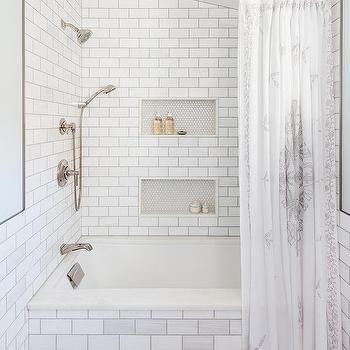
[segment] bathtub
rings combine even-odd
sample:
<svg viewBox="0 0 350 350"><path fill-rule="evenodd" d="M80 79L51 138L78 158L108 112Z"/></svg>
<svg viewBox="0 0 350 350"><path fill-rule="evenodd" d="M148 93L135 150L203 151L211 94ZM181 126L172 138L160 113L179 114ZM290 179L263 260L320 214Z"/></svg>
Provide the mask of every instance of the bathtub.
<svg viewBox="0 0 350 350"><path fill-rule="evenodd" d="M199 350L241 350L240 254L239 240L234 238L181 238L175 237L159 238L155 237L139 238L102 238L86 237L82 240L89 242L95 247L91 252L84 251L68 254L47 281L29 303L29 350ZM86 275L77 289L72 288L66 276L68 271L75 262L79 262Z"/></svg>
<svg viewBox="0 0 350 350"><path fill-rule="evenodd" d="M94 237L88 236L80 241L92 243L93 249L90 253L84 250L68 254L42 287L29 303L29 309L112 309L138 310L143 309L162 309L169 310L174 309L237 310L241 309L240 288L240 253L239 238L227 238L167 237L163 238L151 237L144 238L132 237L128 238ZM86 275L77 289L72 288L66 276L69 270L75 262L79 262Z"/></svg>

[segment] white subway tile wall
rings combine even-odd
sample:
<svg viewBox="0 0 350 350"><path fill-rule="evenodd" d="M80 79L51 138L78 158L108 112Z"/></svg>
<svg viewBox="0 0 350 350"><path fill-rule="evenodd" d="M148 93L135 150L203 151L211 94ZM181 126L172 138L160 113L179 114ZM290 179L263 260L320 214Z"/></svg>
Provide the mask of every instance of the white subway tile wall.
<svg viewBox="0 0 350 350"><path fill-rule="evenodd" d="M236 311L221 311L211 310L193 311L185 310L155 311L89 310L51 310L44 313L39 310L30 310L30 321L29 325L30 341L30 350L163 350L241 350L241 313Z"/></svg>
<svg viewBox="0 0 350 350"><path fill-rule="evenodd" d="M45 281L60 261L59 247L62 242L73 240L80 236L80 215L75 213L73 207L72 186L62 189L58 188L56 180L56 168L59 160L64 159L72 160L72 144L69 136L64 137L60 135L57 128L59 120L63 117L77 121L78 109L71 104L78 101L81 94L81 49L74 39L73 33L63 33L60 27L60 17L78 25L81 24L81 0L50 1L38 0L25 0L25 7L25 174L25 182L26 194L25 211L0 226L0 350L28 349L28 320L26 306L29 300ZM61 324L56 330L63 333L66 329L65 325ZM49 322L44 327L48 332L54 328Z"/></svg>
<svg viewBox="0 0 350 350"><path fill-rule="evenodd" d="M83 95L88 96L98 87L108 84L115 84L120 88L109 96L95 100L86 111L83 130L84 178L84 191L82 217L82 231L84 235L215 235L226 236L239 234L238 141L237 80L238 10L225 8L191 0L144 0L124 1L82 0L82 24L94 31L93 37L84 45L82 53L82 77ZM218 217L139 217L139 179L148 177L184 178L189 177L218 177ZM199 98L218 98L218 135L213 137L149 137L140 134L140 101L146 98Z"/></svg>
<svg viewBox="0 0 350 350"><path fill-rule="evenodd" d="M338 214L338 234L339 246L340 268L341 298L342 322L342 344L344 350L350 350L350 217L347 215L339 211ZM340 112L341 102L341 50L341 0L332 0L333 40L333 53L335 66L334 73L334 88L336 100L337 134L337 164L338 166L337 185L338 208L339 206L339 196L340 174L339 172L340 146L339 142L340 138L340 124L341 116Z"/></svg>

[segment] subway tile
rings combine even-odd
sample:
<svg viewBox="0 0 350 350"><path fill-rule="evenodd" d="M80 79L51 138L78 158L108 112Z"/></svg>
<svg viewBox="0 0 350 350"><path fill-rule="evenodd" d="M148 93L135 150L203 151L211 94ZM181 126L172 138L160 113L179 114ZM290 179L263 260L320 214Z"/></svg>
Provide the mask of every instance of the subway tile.
<svg viewBox="0 0 350 350"><path fill-rule="evenodd" d="M212 319L214 316L214 311L209 311L197 310L191 311L185 310L183 315L184 319Z"/></svg>
<svg viewBox="0 0 350 350"><path fill-rule="evenodd" d="M214 339L214 344L215 350L237 350L241 349L241 337L239 336L215 336Z"/></svg>
<svg viewBox="0 0 350 350"><path fill-rule="evenodd" d="M45 319L41 320L41 333L44 334L70 334L71 332L71 320L61 319Z"/></svg>
<svg viewBox="0 0 350 350"><path fill-rule="evenodd" d="M88 349L91 350L119 350L119 336L115 335L89 335L88 338Z"/></svg>
<svg viewBox="0 0 350 350"><path fill-rule="evenodd" d="M135 332L135 321L131 319L129 320L110 320L106 319L105 321L104 319L104 334L134 334Z"/></svg>
<svg viewBox="0 0 350 350"><path fill-rule="evenodd" d="M164 320L152 320L146 319L148 320L136 320L136 334L151 334L149 335L156 334L165 334L166 332L166 321Z"/></svg>
<svg viewBox="0 0 350 350"><path fill-rule="evenodd" d="M88 318L88 312L85 310L57 310L57 318L62 319L72 319L76 318L83 319Z"/></svg>
<svg viewBox="0 0 350 350"><path fill-rule="evenodd" d="M151 318L151 311L147 310L121 310L120 313L120 318L129 318L133 319L135 318L144 319Z"/></svg>
<svg viewBox="0 0 350 350"><path fill-rule="evenodd" d="M236 319L240 320L242 318L242 314L241 311L220 310L219 310L216 310L215 313L215 319Z"/></svg>
<svg viewBox="0 0 350 350"><path fill-rule="evenodd" d="M41 324L40 326L41 320L39 319L30 319L28 320L29 326L28 324L29 330L29 334L40 334L41 332Z"/></svg>
<svg viewBox="0 0 350 350"><path fill-rule="evenodd" d="M85 335L58 335L57 338L57 350L66 350L70 349L79 350L87 350L88 348L87 336ZM93 349L96 350L98 349Z"/></svg>
<svg viewBox="0 0 350 350"><path fill-rule="evenodd" d="M121 335L120 338L120 350L150 350L151 337L149 336L135 335L129 335L131 336L125 335Z"/></svg>
<svg viewBox="0 0 350 350"><path fill-rule="evenodd" d="M181 319L182 317L182 311L180 310L156 310L152 311L152 318L155 319Z"/></svg>
<svg viewBox="0 0 350 350"><path fill-rule="evenodd" d="M170 350L183 350L182 345L182 337L180 336L152 336L152 350L165 350L163 349Z"/></svg>
<svg viewBox="0 0 350 350"><path fill-rule="evenodd" d="M167 323L167 332L169 335L172 334L182 335L183 334L197 334L198 330L198 321L194 320L168 320Z"/></svg>
<svg viewBox="0 0 350 350"><path fill-rule="evenodd" d="M51 318L55 318L57 317L57 313L56 310L34 310L30 309L29 312L29 317L31 318L44 319Z"/></svg>
<svg viewBox="0 0 350 350"><path fill-rule="evenodd" d="M230 334L230 324L228 320L199 320L199 334L208 334L217 335L215 334L221 335Z"/></svg>
<svg viewBox="0 0 350 350"><path fill-rule="evenodd" d="M94 318L99 319L115 319L119 318L119 311L117 310L89 310L88 315L89 313L89 318L94 319Z"/></svg>
<svg viewBox="0 0 350 350"><path fill-rule="evenodd" d="M183 339L183 350L212 350L214 349L213 344L213 337L207 336L184 336Z"/></svg>
<svg viewBox="0 0 350 350"><path fill-rule="evenodd" d="M233 335L240 335L242 331L242 321L240 320L230 320L230 334Z"/></svg>
<svg viewBox="0 0 350 350"><path fill-rule="evenodd" d="M72 320L72 333L75 334L103 334L103 321L101 320Z"/></svg>
<svg viewBox="0 0 350 350"><path fill-rule="evenodd" d="M57 350L56 345L56 335L30 335L29 339L30 349L33 350Z"/></svg>

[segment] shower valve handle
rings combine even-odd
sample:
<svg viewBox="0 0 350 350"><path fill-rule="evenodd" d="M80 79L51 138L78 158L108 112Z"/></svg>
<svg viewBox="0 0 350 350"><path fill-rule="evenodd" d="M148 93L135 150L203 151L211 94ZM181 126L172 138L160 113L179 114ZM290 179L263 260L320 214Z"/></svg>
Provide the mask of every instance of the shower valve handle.
<svg viewBox="0 0 350 350"><path fill-rule="evenodd" d="M65 160L61 160L57 168L57 177L58 185L63 188L66 184L70 176L74 176L74 185L77 186L78 184L79 171L78 170L70 169L68 162Z"/></svg>
<svg viewBox="0 0 350 350"><path fill-rule="evenodd" d="M78 182L79 172L78 170L73 170L67 169L65 176L67 177L67 180L70 176L74 176L74 186L78 186Z"/></svg>
<svg viewBox="0 0 350 350"><path fill-rule="evenodd" d="M74 133L76 129L76 127L75 123L68 123L63 117L60 121L59 126L59 131L61 135L68 134L68 132L71 130L73 134Z"/></svg>

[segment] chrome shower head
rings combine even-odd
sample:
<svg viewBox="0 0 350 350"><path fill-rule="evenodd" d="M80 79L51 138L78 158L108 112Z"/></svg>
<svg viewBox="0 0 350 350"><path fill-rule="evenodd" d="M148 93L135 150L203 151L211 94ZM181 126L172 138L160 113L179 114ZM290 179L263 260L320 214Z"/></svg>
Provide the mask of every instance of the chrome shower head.
<svg viewBox="0 0 350 350"><path fill-rule="evenodd" d="M84 108L88 106L98 95L102 94L106 95L110 93L115 90L116 90L117 87L111 84L101 88L97 91L84 102L80 104L79 105L80 108Z"/></svg>
<svg viewBox="0 0 350 350"><path fill-rule="evenodd" d="M88 29L80 29L77 34L77 38L78 42L82 45L83 44L91 37L92 33L92 31Z"/></svg>
<svg viewBox="0 0 350 350"><path fill-rule="evenodd" d="M83 44L91 37L92 33L92 31L88 29L79 29L73 25L69 23L68 23L61 19L61 25L62 29L67 29L65 28L69 27L75 31L77 36L77 39L78 43L82 45Z"/></svg>

